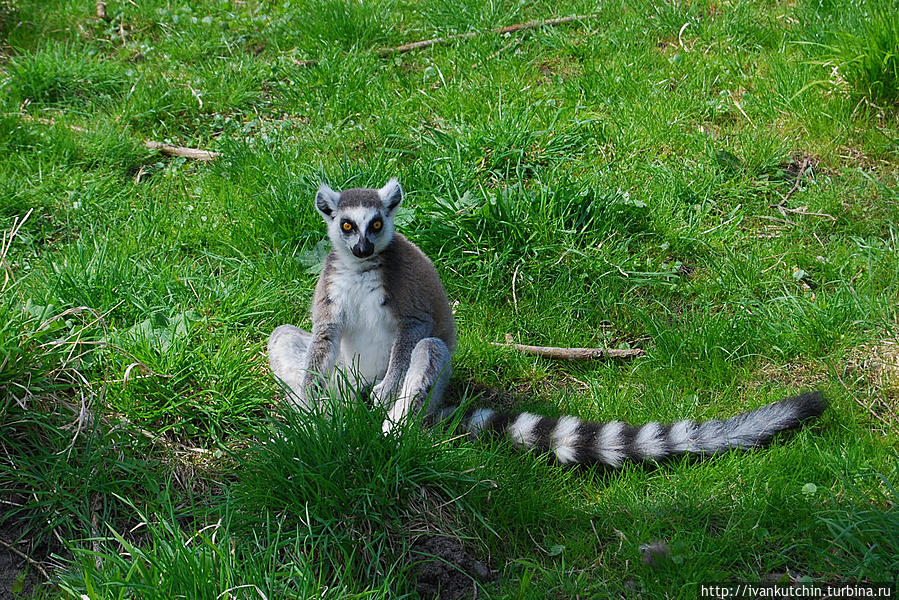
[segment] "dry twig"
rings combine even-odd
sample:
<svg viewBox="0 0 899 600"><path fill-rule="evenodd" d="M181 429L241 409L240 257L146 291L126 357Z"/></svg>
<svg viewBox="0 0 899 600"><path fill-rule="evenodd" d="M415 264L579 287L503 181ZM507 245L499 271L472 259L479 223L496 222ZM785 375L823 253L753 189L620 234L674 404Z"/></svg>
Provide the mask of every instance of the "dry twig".
<svg viewBox="0 0 899 600"><path fill-rule="evenodd" d="M511 33L523 30L556 25L580 20L598 18L596 14L578 15L542 20L534 20L491 30L487 32L475 31L434 38L413 42L390 48L383 48L377 51L378 56L384 57L399 53L405 53L456 40L472 38L484 33L503 34Z"/></svg>
<svg viewBox="0 0 899 600"><path fill-rule="evenodd" d="M830 219L836 222L836 218L832 215L825 213L810 212L807 205L796 208L790 208L786 207L786 203L789 199L798 189L807 172L811 166L809 157L804 157L795 178L794 184L778 204L772 206L778 209L782 216L786 219L788 213L809 216L816 216ZM790 224L794 223L788 220Z"/></svg>
<svg viewBox="0 0 899 600"><path fill-rule="evenodd" d="M472 38L486 33L499 34L506 34L528 29L532 29L544 26L552 26L587 19L598 18L598 14L578 15L541 20L535 20L494 29L487 31L473 31L412 42L393 47L377 49L376 54L381 57L386 57L395 54L401 54L453 41ZM314 59L301 59L291 58L292 62L298 66L307 67L318 65L318 61ZM511 42L485 60L491 60L515 44ZM482 63L478 62L471 68L477 68Z"/></svg>
<svg viewBox="0 0 899 600"><path fill-rule="evenodd" d="M181 157L203 161L211 161L221 156L220 152L211 151L173 145L149 140L145 140L144 144L148 149L157 150L164 154L175 157Z"/></svg>
<svg viewBox="0 0 899 600"><path fill-rule="evenodd" d="M511 334L506 334L506 341L502 343L492 343L496 346L512 347L525 353L552 359L578 360L617 359L631 359L645 355L645 350L639 349L580 348L554 347L537 346L514 343Z"/></svg>
<svg viewBox="0 0 899 600"><path fill-rule="evenodd" d="M172 157L182 157L195 160L204 161L211 161L221 156L220 152L206 150L173 145L161 142L149 140L144 140L143 143L145 147L151 150L155 150ZM35 122L51 126L56 124L53 119L36 118L29 115L22 115L23 120L31 122ZM80 126L67 124L66 127L73 131L81 133L85 133L88 131Z"/></svg>
<svg viewBox="0 0 899 600"><path fill-rule="evenodd" d="M51 581L51 578L47 572L40 563L16 548L10 543L0 538L0 545L4 546L8 550L22 559L39 571L46 581Z"/></svg>
<svg viewBox="0 0 899 600"><path fill-rule="evenodd" d="M803 160L795 178L794 184L784 197L782 201L778 204L778 207L783 207L786 202L794 192L795 193L798 189L809 165L809 158L805 157Z"/></svg>

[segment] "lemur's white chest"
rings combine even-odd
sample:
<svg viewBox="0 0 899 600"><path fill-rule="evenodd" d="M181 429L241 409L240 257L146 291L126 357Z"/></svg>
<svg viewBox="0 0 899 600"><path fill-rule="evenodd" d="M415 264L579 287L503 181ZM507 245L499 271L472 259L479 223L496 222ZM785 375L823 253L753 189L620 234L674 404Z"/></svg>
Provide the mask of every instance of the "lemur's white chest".
<svg viewBox="0 0 899 600"><path fill-rule="evenodd" d="M337 266L332 281L330 297L338 306L344 317L338 360L341 369L353 380L362 379L357 383L374 384L384 377L387 370L391 349L397 334L397 323L393 315L384 304L385 294L379 270L373 269L366 271L358 268Z"/></svg>

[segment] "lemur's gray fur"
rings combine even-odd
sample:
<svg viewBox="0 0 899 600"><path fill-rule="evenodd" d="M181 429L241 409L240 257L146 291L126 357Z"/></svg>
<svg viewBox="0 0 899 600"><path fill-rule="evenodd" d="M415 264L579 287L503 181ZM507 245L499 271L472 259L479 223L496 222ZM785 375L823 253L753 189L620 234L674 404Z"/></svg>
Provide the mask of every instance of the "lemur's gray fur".
<svg viewBox="0 0 899 600"><path fill-rule="evenodd" d="M289 401L301 409L312 409L311 403L327 388L334 390L341 376L357 389L370 390L371 397L388 409L382 429L386 432L423 408L429 414L444 416L454 409L442 406L442 395L451 374L451 355L456 343L455 327L447 296L433 264L419 248L394 231L394 216L404 193L395 177L380 189L357 188L338 192L323 184L316 193L315 204L324 219L332 246L315 290L312 309L313 333L283 324L270 335L268 348L271 370L284 387ZM679 454L707 454L762 445L777 432L794 428L823 412L826 404L820 392L810 392L758 408L723 421L696 422L685 420L668 425L653 422L637 427L619 421L592 423L568 416L554 419L528 413L508 414L485 409L474 410L465 415L462 426L473 435L486 431L505 436L518 446L552 453L562 463L600 463L617 468L624 460L655 460Z"/></svg>

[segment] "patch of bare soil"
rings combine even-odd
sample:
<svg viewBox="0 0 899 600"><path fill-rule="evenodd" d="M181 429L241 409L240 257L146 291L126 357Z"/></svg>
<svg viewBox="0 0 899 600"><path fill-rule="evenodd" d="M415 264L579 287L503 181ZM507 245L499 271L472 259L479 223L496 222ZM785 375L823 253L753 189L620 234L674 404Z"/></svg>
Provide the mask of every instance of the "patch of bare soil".
<svg viewBox="0 0 899 600"><path fill-rule="evenodd" d="M807 177L812 179L818 175L820 161L813 155L799 152L795 154L788 160L781 164L780 167L784 174L784 178L789 182L795 182L803 178Z"/></svg>
<svg viewBox="0 0 899 600"><path fill-rule="evenodd" d="M847 365L847 370L864 376L869 383L888 392L899 392L899 340L885 340L876 344L862 346L854 351Z"/></svg>
<svg viewBox="0 0 899 600"><path fill-rule="evenodd" d="M474 381L466 381L460 385L450 385L447 391L447 405L457 405L466 397L475 397L475 406L491 408L495 410L511 410L522 403L526 397L515 390L504 389Z"/></svg>
<svg viewBox="0 0 899 600"><path fill-rule="evenodd" d="M416 590L423 599L452 600L467 598L476 598L478 594L478 582L489 581L494 579L488 568L465 551L463 544L455 538L440 536L425 536L413 544L409 558L414 565Z"/></svg>
<svg viewBox="0 0 899 600"><path fill-rule="evenodd" d="M856 401L874 417L889 427L899 424L899 340L884 340L877 343L861 346L852 353L845 367L844 385L860 384L872 391L866 398L856 397Z"/></svg>
<svg viewBox="0 0 899 600"><path fill-rule="evenodd" d="M30 597L41 580L41 576L36 566L28 559L35 560L29 556L30 544L16 543L21 531L11 523L0 523L0 600L18 600Z"/></svg>
<svg viewBox="0 0 899 600"><path fill-rule="evenodd" d="M763 364L750 382L750 388L757 388L765 385L776 384L782 387L794 389L798 391L807 391L816 389L828 379L827 367L823 364L797 361L781 365L770 363Z"/></svg>
<svg viewBox="0 0 899 600"><path fill-rule="evenodd" d="M899 340L888 339L860 346L852 350L845 362L836 372L836 377L862 409L883 426L894 427L899 423ZM766 364L761 366L751 385L757 387L772 383L802 391L818 388L834 374L824 364L808 362L794 362L784 365Z"/></svg>
<svg viewBox="0 0 899 600"><path fill-rule="evenodd" d="M30 597L36 583L36 579L33 574L27 575L27 568L24 560L19 558L4 548L0 548L0 600L15 600Z"/></svg>

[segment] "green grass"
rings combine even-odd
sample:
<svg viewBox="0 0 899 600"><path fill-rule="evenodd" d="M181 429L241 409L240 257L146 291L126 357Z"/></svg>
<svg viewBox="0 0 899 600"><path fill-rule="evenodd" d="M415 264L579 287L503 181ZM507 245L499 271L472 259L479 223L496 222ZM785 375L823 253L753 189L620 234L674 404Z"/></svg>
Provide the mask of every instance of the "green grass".
<svg viewBox="0 0 899 600"><path fill-rule="evenodd" d="M859 96L873 103L895 104L899 99L899 18L895 11L881 10L871 12L862 32L856 33L844 32L835 43L833 48L837 66L848 84Z"/></svg>
<svg viewBox="0 0 899 600"><path fill-rule="evenodd" d="M896 581L899 354L895 346L899 300L899 115L896 111L896 3L889 0L766 2L562 1L194 2L108 2L108 20L97 20L91 1L0 2L0 230L9 232L32 209L14 237L4 237L0 310L0 538L43 564L54 581L27 592L37 598L248 597L415 598L418 542L427 534L453 537L496 575L479 590L488 597L696 597L697 582L767 580L785 573L820 581ZM361 406L333 407L329 420L284 413L264 355L266 336L282 322L305 326L325 230L311 202L320 180L336 188L382 184L397 175L407 192L399 227L433 258L455 306L460 335L453 386L462 401L597 420L662 421L723 417L808 388L822 388L833 403L821 421L758 452L618 470L568 469L501 444L453 439L452 431L411 428L401 439L379 435L380 416ZM506 334L541 345L643 347L647 355L630 363L563 364L534 359L492 346ZM219 151L221 159L207 163L164 157L143 147L147 139ZM531 19L591 13L597 18L496 37L487 30ZM484 35L382 59L376 49L471 30ZM668 543L672 558L657 568L642 564L641 544ZM44 578L28 564L28 582Z"/></svg>

